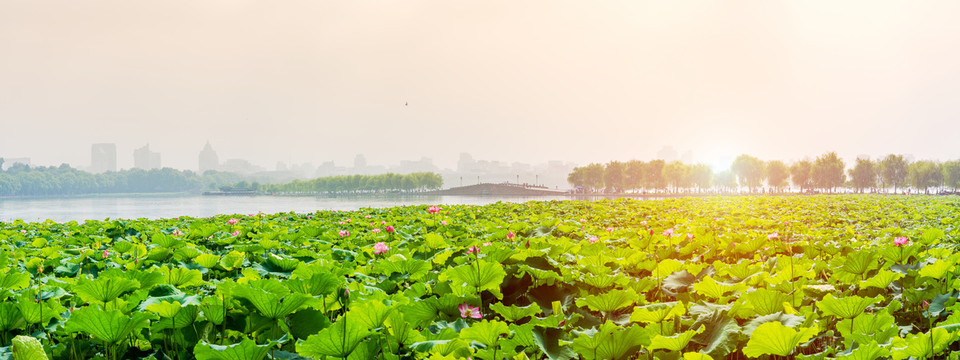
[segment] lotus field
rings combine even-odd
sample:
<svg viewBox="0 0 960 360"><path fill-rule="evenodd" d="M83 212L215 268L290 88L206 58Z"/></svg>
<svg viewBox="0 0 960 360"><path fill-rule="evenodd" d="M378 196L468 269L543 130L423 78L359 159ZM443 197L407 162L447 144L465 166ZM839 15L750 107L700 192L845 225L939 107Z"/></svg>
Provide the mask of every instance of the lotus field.
<svg viewBox="0 0 960 360"><path fill-rule="evenodd" d="M957 242L960 238L960 200L942 197L797 196L701 198L643 201L628 200L501 203L485 206L415 206L342 212L259 214L153 220L118 220L59 223L0 223L0 358L29 359L577 359L957 359L960 318Z"/></svg>

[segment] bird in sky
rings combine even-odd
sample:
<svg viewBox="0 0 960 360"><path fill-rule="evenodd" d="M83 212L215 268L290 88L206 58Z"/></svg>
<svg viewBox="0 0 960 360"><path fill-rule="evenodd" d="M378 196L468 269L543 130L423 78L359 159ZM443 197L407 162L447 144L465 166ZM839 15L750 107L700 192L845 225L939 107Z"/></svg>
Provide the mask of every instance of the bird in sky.
<svg viewBox="0 0 960 360"><path fill-rule="evenodd" d="M408 106L408 102L405 102L404 106Z"/></svg>

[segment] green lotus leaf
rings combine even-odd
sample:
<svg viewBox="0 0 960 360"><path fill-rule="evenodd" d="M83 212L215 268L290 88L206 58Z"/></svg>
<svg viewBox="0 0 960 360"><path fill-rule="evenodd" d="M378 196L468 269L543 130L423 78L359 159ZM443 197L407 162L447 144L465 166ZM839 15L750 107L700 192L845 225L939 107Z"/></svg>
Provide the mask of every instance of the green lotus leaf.
<svg viewBox="0 0 960 360"><path fill-rule="evenodd" d="M203 298L200 305L200 309L207 320L216 325L222 324L226 313L222 298L218 296L209 296Z"/></svg>
<svg viewBox="0 0 960 360"><path fill-rule="evenodd" d="M68 332L78 332L87 334L105 344L114 344L126 339L133 331L149 326L150 320L156 317L152 314L136 312L126 315L117 310L105 311L89 306L72 311L71 317L65 322L64 330Z"/></svg>
<svg viewBox="0 0 960 360"><path fill-rule="evenodd" d="M716 311L699 316L690 328L705 327L705 332L695 335L692 341L704 347L698 351L714 358L722 359L728 354L736 351L739 344L739 337L741 329L736 320L728 316L722 311Z"/></svg>
<svg viewBox="0 0 960 360"><path fill-rule="evenodd" d="M399 254L395 254L386 259L376 262L373 270L378 273L389 276L394 273L409 276L410 279L416 281L420 279L432 269L430 262L416 259L408 259Z"/></svg>
<svg viewBox="0 0 960 360"><path fill-rule="evenodd" d="M328 295L343 287L343 278L330 273L315 273L307 278L297 278L296 275L293 279L284 281L283 284L292 291L313 296Z"/></svg>
<svg viewBox="0 0 960 360"><path fill-rule="evenodd" d="M533 331L533 338L537 346L549 360L565 360L576 359L577 355L570 346L565 346L560 344L560 340L564 333L562 330L554 327L544 327L536 326Z"/></svg>
<svg viewBox="0 0 960 360"><path fill-rule="evenodd" d="M836 298L831 294L827 294L817 305L824 315L830 315L844 319L851 319L862 313L869 306L883 301L883 296L878 296L874 298L854 296L850 296L842 298Z"/></svg>
<svg viewBox="0 0 960 360"><path fill-rule="evenodd" d="M817 327L801 328L797 331L778 322L774 321L765 323L756 328L743 351L746 356L755 358L764 355L770 355L787 356L791 354L796 346L809 340L818 333Z"/></svg>
<svg viewBox="0 0 960 360"><path fill-rule="evenodd" d="M942 328L935 328L930 332L919 334L909 334L905 340L906 348L895 348L892 354L894 360L900 360L912 357L916 359L923 359L932 357L936 358L936 355L941 353L951 344L957 340L957 334Z"/></svg>
<svg viewBox="0 0 960 360"><path fill-rule="evenodd" d="M653 277L663 279L675 272L681 270L683 267L683 262L673 259L662 259L651 272Z"/></svg>
<svg viewBox="0 0 960 360"><path fill-rule="evenodd" d="M686 352L688 353L684 353L682 359L685 360L712 360L715 358L711 356L706 354L705 354L694 352Z"/></svg>
<svg viewBox="0 0 960 360"><path fill-rule="evenodd" d="M370 300L354 305L347 314L352 321L357 321L366 328L371 330L381 327L392 309L381 302L376 300Z"/></svg>
<svg viewBox="0 0 960 360"><path fill-rule="evenodd" d="M624 290L613 290L605 292L599 295L589 295L576 301L577 306L587 307L594 311L607 312L611 312L634 304L639 299L639 295L631 288Z"/></svg>
<svg viewBox="0 0 960 360"><path fill-rule="evenodd" d="M866 250L861 250L847 256L840 270L855 275L864 275L870 270L879 267L879 264L877 260L877 255L874 251Z"/></svg>
<svg viewBox="0 0 960 360"><path fill-rule="evenodd" d="M45 352L41 343L36 338L19 335L13 338L12 342L13 360L48 360L47 354Z"/></svg>
<svg viewBox="0 0 960 360"><path fill-rule="evenodd" d="M180 288L186 288L199 286L204 284L202 273L198 270L179 267L171 268L163 267L161 268L164 283Z"/></svg>
<svg viewBox="0 0 960 360"><path fill-rule="evenodd" d="M211 269L218 265L220 260L220 256L213 254L201 254L193 259L196 263L205 268Z"/></svg>
<svg viewBox="0 0 960 360"><path fill-rule="evenodd" d="M636 307L630 318L631 321L645 323L659 323L672 318L686 314L686 309L682 302L676 302L674 303L659 303L641 307Z"/></svg>
<svg viewBox="0 0 960 360"><path fill-rule="evenodd" d="M474 341L489 346L495 346L501 336L509 334L510 330L507 324L496 320L491 321L483 320L482 321L474 323L471 326L460 331L460 339L467 341Z"/></svg>
<svg viewBox="0 0 960 360"><path fill-rule="evenodd" d="M535 303L524 307L516 306L517 305L506 306L501 303L494 303L488 307L493 310L503 317L505 321L512 323L524 318L533 316L541 312L541 308Z"/></svg>
<svg viewBox="0 0 960 360"><path fill-rule="evenodd" d="M36 289L30 288L22 292L16 297L18 307L24 319L27 324L39 324L44 325L48 323L51 319L55 318L59 319L61 313L65 310L57 300L39 300L37 294Z"/></svg>
<svg viewBox="0 0 960 360"><path fill-rule="evenodd" d="M344 358L351 354L364 339L370 334L369 330L359 323L355 321L349 321L349 318L342 317L328 327L309 337L304 341L297 343L296 348L298 354L305 357L318 358L328 356Z"/></svg>
<svg viewBox="0 0 960 360"><path fill-rule="evenodd" d="M152 239L153 242L161 247L166 248L171 250L184 245L184 241L180 240L180 238L161 234L155 234Z"/></svg>
<svg viewBox="0 0 960 360"><path fill-rule="evenodd" d="M866 289L871 288L886 289L892 282L900 279L904 277L904 275L899 273L888 270L881 270L872 276L868 279L860 282L860 288Z"/></svg>
<svg viewBox="0 0 960 360"><path fill-rule="evenodd" d="M266 280L256 280L245 285L237 286L233 291L235 297L245 299L254 305L260 314L273 319L277 319L303 308L319 301L311 296L299 293L292 293L277 280L269 279Z"/></svg>
<svg viewBox="0 0 960 360"><path fill-rule="evenodd" d="M232 270L236 268L242 267L246 259L246 255L243 253L235 251L232 251L227 254L222 256L219 262L220 266L227 270Z"/></svg>
<svg viewBox="0 0 960 360"><path fill-rule="evenodd" d="M260 360L265 358L273 346L273 344L259 345L252 340L248 339L244 339L239 343L225 346L210 344L205 341L198 342L194 348L194 354L197 360Z"/></svg>
<svg viewBox="0 0 960 360"><path fill-rule="evenodd" d="M835 357L838 360L875 360L882 357L886 358L890 356L890 351L885 348L880 346L877 341L871 341L863 343L848 354Z"/></svg>
<svg viewBox="0 0 960 360"><path fill-rule="evenodd" d="M742 333L747 336L751 336L754 331L762 324L770 322L778 322L787 327L793 328L799 326L804 323L805 317L779 312L777 313L771 314L759 317L752 320L745 324L742 328Z"/></svg>
<svg viewBox="0 0 960 360"><path fill-rule="evenodd" d="M140 284L138 281L122 278L100 277L95 280L90 280L84 277L82 277L73 288L73 292L85 302L98 303L105 303L113 301L123 294L140 288Z"/></svg>
<svg viewBox="0 0 960 360"><path fill-rule="evenodd" d="M0 330L5 331L21 328L26 324L26 320L17 304L13 302L6 301L1 303L0 304Z"/></svg>
<svg viewBox="0 0 960 360"><path fill-rule="evenodd" d="M647 347L651 350L656 350L661 349L671 351L680 351L686 348L693 337L704 332L706 327L702 324L695 330L690 330L671 336L656 335L651 341L651 344Z"/></svg>
<svg viewBox="0 0 960 360"><path fill-rule="evenodd" d="M578 336L572 340L572 348L584 358L589 360L600 359L623 359L634 354L642 347L650 344L649 334L640 326L634 325L625 328L621 328L608 320L598 328L577 332Z"/></svg>
<svg viewBox="0 0 960 360"><path fill-rule="evenodd" d="M331 325L329 318L323 312L319 310L307 308L297 311L289 316L289 326L291 335L297 339L305 339L311 335L315 334Z"/></svg>
<svg viewBox="0 0 960 360"><path fill-rule="evenodd" d="M193 324L198 314L199 310L196 305L183 305L175 301L171 303L164 301L147 306L145 310L156 313L160 316L160 328L165 329L179 329Z"/></svg>
<svg viewBox="0 0 960 360"><path fill-rule="evenodd" d="M710 276L706 276L699 282L693 285L693 288L696 293L700 294L712 299L719 299L727 293L737 291L744 291L747 287L742 283L731 284L719 283Z"/></svg>
<svg viewBox="0 0 960 360"><path fill-rule="evenodd" d="M500 286L506 274L502 264L488 262L484 260L479 260L478 263L469 263L455 267L449 268L443 272L440 278L441 281L448 280L452 282L450 286L454 294L461 297L468 295L477 295L477 291L482 291L487 290L494 294L498 299L502 299L503 296L500 290Z"/></svg>
<svg viewBox="0 0 960 360"><path fill-rule="evenodd" d="M954 263L950 261L944 260L937 260L935 263L927 265L920 269L919 274L922 277L926 277L938 280L943 279L945 275L953 269Z"/></svg>
<svg viewBox="0 0 960 360"><path fill-rule="evenodd" d="M0 289L15 290L22 289L30 285L30 275L16 270L0 271Z"/></svg>
<svg viewBox="0 0 960 360"><path fill-rule="evenodd" d="M772 314L777 312L784 311L784 307L783 303L790 301L790 296L781 292L771 289L761 288L743 295L746 300L746 303L750 305L757 314L762 316Z"/></svg>
<svg viewBox="0 0 960 360"><path fill-rule="evenodd" d="M899 330L896 325L894 317L886 312L879 312L875 314L869 314L863 313L851 319L845 319L839 322L836 326L843 338L843 343L848 347L852 346L852 341L856 341L859 344L865 344L871 341L875 341L881 344L887 343L890 339L897 335Z"/></svg>

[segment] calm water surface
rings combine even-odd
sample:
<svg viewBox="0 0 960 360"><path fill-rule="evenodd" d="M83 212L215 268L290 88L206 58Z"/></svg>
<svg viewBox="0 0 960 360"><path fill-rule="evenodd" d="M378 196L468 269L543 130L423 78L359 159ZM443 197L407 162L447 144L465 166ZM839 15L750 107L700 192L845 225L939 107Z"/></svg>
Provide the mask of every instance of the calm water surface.
<svg viewBox="0 0 960 360"><path fill-rule="evenodd" d="M355 210L367 207L389 207L406 205L445 204L481 205L499 202L516 202L558 200L566 200L570 198L542 196L535 197L413 196L389 195L374 197L302 197L244 196L145 195L141 196L116 196L26 199L0 199L0 221L9 222L16 219L28 221L43 221L48 219L59 222L77 220L116 218L169 218L181 216L199 217L220 214L238 214L291 212L305 213L321 210Z"/></svg>

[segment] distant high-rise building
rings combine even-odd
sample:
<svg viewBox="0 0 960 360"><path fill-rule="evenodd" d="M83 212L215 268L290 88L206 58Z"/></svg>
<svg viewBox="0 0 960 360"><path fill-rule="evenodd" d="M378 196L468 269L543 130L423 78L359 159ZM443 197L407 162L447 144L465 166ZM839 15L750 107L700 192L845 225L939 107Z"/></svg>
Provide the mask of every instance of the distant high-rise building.
<svg viewBox="0 0 960 360"><path fill-rule="evenodd" d="M209 170L217 170L219 167L219 160L216 152L212 148L208 141L202 150L199 154L199 169L200 175Z"/></svg>
<svg viewBox="0 0 960 360"><path fill-rule="evenodd" d="M657 154L657 159L663 160L666 162L670 162L678 160L678 154L676 150L671 146L664 146Z"/></svg>
<svg viewBox="0 0 960 360"><path fill-rule="evenodd" d="M364 155L362 154L358 154L355 156L354 163L354 168L357 170L361 171L367 167L367 163Z"/></svg>
<svg viewBox="0 0 960 360"><path fill-rule="evenodd" d="M112 143L102 143L98 144L93 144L91 148L91 172L96 173L113 172L117 171L117 158L116 145Z"/></svg>
<svg viewBox="0 0 960 360"><path fill-rule="evenodd" d="M134 150L134 168L143 169L143 170L160 169L161 165L160 153L156 152L152 152L149 148L149 144L146 144L144 147Z"/></svg>

